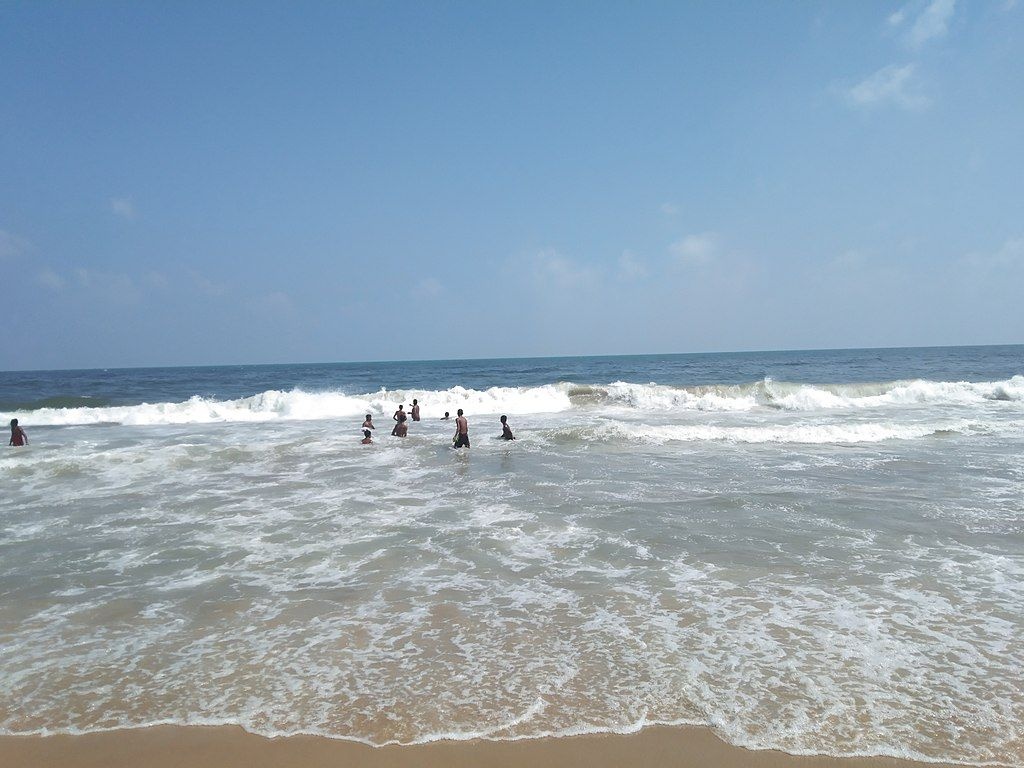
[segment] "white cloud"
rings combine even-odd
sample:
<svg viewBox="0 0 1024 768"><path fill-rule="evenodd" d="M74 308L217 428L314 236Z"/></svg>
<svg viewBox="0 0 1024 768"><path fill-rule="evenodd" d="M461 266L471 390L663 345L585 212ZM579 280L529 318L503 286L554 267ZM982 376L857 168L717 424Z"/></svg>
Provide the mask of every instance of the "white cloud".
<svg viewBox="0 0 1024 768"><path fill-rule="evenodd" d="M115 215L128 220L133 220L136 216L136 212L133 201L129 198L111 198L110 203L111 210Z"/></svg>
<svg viewBox="0 0 1024 768"><path fill-rule="evenodd" d="M259 297L252 305L257 309L265 312L272 313L284 314L292 312L294 308L294 304L290 296L286 292L276 291Z"/></svg>
<svg viewBox="0 0 1024 768"><path fill-rule="evenodd" d="M193 270L189 270L189 275L195 288L198 292L211 297L223 296L226 292L226 288L213 282L201 274Z"/></svg>
<svg viewBox="0 0 1024 768"><path fill-rule="evenodd" d="M51 291L61 291L65 284L64 279L51 268L46 268L38 273L37 278L38 283Z"/></svg>
<svg viewBox="0 0 1024 768"><path fill-rule="evenodd" d="M981 253L977 252L969 254L962 260L967 267L984 272L1004 270L1024 265L1024 237L1010 238L996 251L992 253Z"/></svg>
<svg viewBox="0 0 1024 768"><path fill-rule="evenodd" d="M927 97L913 91L913 80L915 65L911 63L903 66L891 65L882 68L851 88L844 91L845 99L854 107L869 109L890 104L906 109L922 108L928 105Z"/></svg>
<svg viewBox="0 0 1024 768"><path fill-rule="evenodd" d="M833 267L838 269L859 270L865 267L868 260L867 255L863 251L852 249L844 252L832 258L829 264Z"/></svg>
<svg viewBox="0 0 1024 768"><path fill-rule="evenodd" d="M698 265L710 263L717 257L718 249L718 238L714 233L691 234L670 245L670 251L679 263L687 265Z"/></svg>
<svg viewBox="0 0 1024 768"><path fill-rule="evenodd" d="M166 289L169 285L169 279L162 273L154 271L150 271L144 275L142 279L146 286L156 289Z"/></svg>
<svg viewBox="0 0 1024 768"><path fill-rule="evenodd" d="M581 264L555 250L549 248L539 252L532 257L531 264L533 277L538 281L544 284L552 284L565 287L592 282L598 275L593 268Z"/></svg>
<svg viewBox="0 0 1024 768"><path fill-rule="evenodd" d="M634 253L626 249L621 255L619 259L619 271L621 276L628 279L637 279L646 277L649 273L645 262Z"/></svg>
<svg viewBox="0 0 1024 768"><path fill-rule="evenodd" d="M444 292L444 288L440 281L433 277L427 277L419 282L412 290L413 294L422 298L431 298L439 296Z"/></svg>
<svg viewBox="0 0 1024 768"><path fill-rule="evenodd" d="M933 0L918 17L907 34L907 44L914 49L920 48L929 41L941 38L947 33L949 21L954 13L956 0Z"/></svg>
<svg viewBox="0 0 1024 768"><path fill-rule="evenodd" d="M96 272L83 268L78 268L73 271L80 286L84 289L95 292L112 300L124 303L135 303L141 300L142 295L133 278L127 274Z"/></svg>
<svg viewBox="0 0 1024 768"><path fill-rule="evenodd" d="M887 19L888 25L895 27L900 26L907 17L907 8L902 8L897 11L892 13Z"/></svg>
<svg viewBox="0 0 1024 768"><path fill-rule="evenodd" d="M8 260L20 255L28 249L28 245L27 241L4 230L0 230L0 260Z"/></svg>

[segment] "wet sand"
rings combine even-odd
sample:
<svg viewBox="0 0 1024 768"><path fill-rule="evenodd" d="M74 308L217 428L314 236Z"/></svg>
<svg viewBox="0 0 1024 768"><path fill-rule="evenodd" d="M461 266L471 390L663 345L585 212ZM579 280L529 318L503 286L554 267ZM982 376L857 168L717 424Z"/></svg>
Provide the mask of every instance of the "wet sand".
<svg viewBox="0 0 1024 768"><path fill-rule="evenodd" d="M0 737L0 764L5 768L218 768L334 768L356 766L371 768L457 768L474 766L484 768L600 768L604 766L654 766L669 768L920 768L938 765L886 758L840 758L792 756L778 751L752 751L728 745L716 737L710 729L683 727L651 727L632 735L596 735L503 742L487 741L445 741L413 746L370 747L357 743L312 736L299 736L273 739L252 735L236 727L193 727L161 726L76 736Z"/></svg>

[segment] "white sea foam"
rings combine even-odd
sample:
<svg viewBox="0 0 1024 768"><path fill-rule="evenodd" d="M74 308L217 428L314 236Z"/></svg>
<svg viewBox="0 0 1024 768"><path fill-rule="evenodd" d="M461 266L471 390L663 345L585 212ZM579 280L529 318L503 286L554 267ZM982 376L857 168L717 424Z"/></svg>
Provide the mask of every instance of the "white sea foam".
<svg viewBox="0 0 1024 768"><path fill-rule="evenodd" d="M0 581L5 591L0 617L0 733L88 732L158 723L235 724L266 735L311 733L374 744L632 731L656 723L707 724L732 743L804 754L885 755L976 764L1021 765L1024 569L1021 378L987 384L919 382L824 387L761 381L743 387L677 388L638 384L344 394L275 391L239 400L47 412L55 425L106 421L150 425L144 429L59 429L40 431L30 447L0 455L8 490L0 499ZM406 441L384 436L363 447L353 427L367 410L384 415L414 396L427 407ZM474 445L468 452L447 449L452 426L433 417L456 406L469 409ZM479 414L517 411L515 444L487 439Z"/></svg>
<svg viewBox="0 0 1024 768"><path fill-rule="evenodd" d="M456 387L444 391L400 390L350 395L337 392L269 391L234 400L219 400L196 396L184 402L108 407L46 408L15 414L25 423L36 425L81 425L111 423L128 425L197 424L220 422L263 422L277 420L325 420L355 417L367 412L389 416L401 402L408 406L413 398L420 400L423 417L431 420L461 408L474 415L506 413L512 415L556 413L580 408L621 407L639 411L664 412L673 410L719 412L754 412L768 408L796 411L945 406L984 407L1001 402L1016 406L1024 401L1024 375L997 382L935 382L922 380L881 384L813 385L782 383L768 379L748 385L725 385L682 388L654 384L616 382L602 386L585 386L563 383L532 387L494 387L483 391Z"/></svg>

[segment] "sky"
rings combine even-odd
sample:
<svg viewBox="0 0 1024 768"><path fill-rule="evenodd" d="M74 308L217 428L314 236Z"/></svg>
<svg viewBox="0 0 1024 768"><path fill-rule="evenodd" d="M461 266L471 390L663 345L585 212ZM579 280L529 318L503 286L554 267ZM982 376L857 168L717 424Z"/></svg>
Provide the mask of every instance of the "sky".
<svg viewBox="0 0 1024 768"><path fill-rule="evenodd" d="M511 2L438 0L434 2L60 2L0 0L0 273L3 277L2 370L1022 343L1024 338L1024 0L911 0L907 2Z"/></svg>

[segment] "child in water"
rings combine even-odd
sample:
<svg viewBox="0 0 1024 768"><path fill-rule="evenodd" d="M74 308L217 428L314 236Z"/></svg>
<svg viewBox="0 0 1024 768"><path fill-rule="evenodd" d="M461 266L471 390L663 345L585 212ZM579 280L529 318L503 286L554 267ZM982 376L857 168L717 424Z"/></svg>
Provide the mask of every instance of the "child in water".
<svg viewBox="0 0 1024 768"><path fill-rule="evenodd" d="M365 445L372 444L372 432L368 429L363 429L363 438L361 444Z"/></svg>
<svg viewBox="0 0 1024 768"><path fill-rule="evenodd" d="M11 435L9 445L14 446L21 446L28 445L28 440L27 435L23 429L18 425L18 419L15 418L10 421Z"/></svg>
<svg viewBox="0 0 1024 768"><path fill-rule="evenodd" d="M507 416L503 415L499 418L502 425L502 433L501 438L505 440L515 440L515 439L509 426L507 423Z"/></svg>

